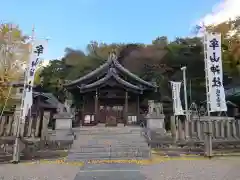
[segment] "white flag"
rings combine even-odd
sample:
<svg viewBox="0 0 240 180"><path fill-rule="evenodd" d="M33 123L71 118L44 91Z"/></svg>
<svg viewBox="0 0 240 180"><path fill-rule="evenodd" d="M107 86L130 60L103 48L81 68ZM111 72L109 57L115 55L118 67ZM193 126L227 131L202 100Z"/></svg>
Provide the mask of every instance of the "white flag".
<svg viewBox="0 0 240 180"><path fill-rule="evenodd" d="M223 84L223 76L222 61L221 40L221 34L217 34L207 33L205 35L204 45L205 53L205 65L207 82L208 90L207 94L210 108L210 112L228 111L227 110L227 109L225 97L225 92Z"/></svg>
<svg viewBox="0 0 240 180"><path fill-rule="evenodd" d="M170 84L171 82L172 91L173 107L174 115L184 115L184 111L183 111L180 97L181 83L182 82L175 82L171 81Z"/></svg>
<svg viewBox="0 0 240 180"><path fill-rule="evenodd" d="M33 90L29 91L26 91L24 101L23 113L23 117L27 116L30 109L33 103L33 99L32 95L33 97L32 91Z"/></svg>
<svg viewBox="0 0 240 180"><path fill-rule="evenodd" d="M34 41L32 46L32 50L27 70L27 83L25 89L25 93L23 109L23 117L27 116L28 114L28 112L32 105L33 101L32 92L32 88L34 84L34 78L37 67L42 59L43 57L43 55L46 51L47 40L42 40L40 41Z"/></svg>

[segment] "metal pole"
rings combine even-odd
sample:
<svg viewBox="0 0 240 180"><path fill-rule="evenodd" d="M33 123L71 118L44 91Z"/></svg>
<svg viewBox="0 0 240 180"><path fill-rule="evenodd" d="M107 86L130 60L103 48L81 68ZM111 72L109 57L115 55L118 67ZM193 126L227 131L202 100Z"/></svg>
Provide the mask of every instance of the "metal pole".
<svg viewBox="0 0 240 180"><path fill-rule="evenodd" d="M188 106L187 93L187 89L186 74L186 66L182 67L181 69L183 72L183 77L184 89L184 93L185 109L186 120L185 123L185 137L186 139L189 138L189 131L188 133L189 127L188 128L189 119Z"/></svg>
<svg viewBox="0 0 240 180"><path fill-rule="evenodd" d="M183 76L184 90L184 94L185 108L187 119L188 121L188 115L187 117L188 113L188 107L187 92L187 86L186 82L187 84L186 79L186 67L182 67L184 68L181 68L183 72Z"/></svg>
<svg viewBox="0 0 240 180"><path fill-rule="evenodd" d="M23 123L23 122L25 119L24 114L23 116L24 101L26 93L26 88L28 76L28 66L25 72L24 85L24 87L22 95L20 110L20 115L17 120L16 130L17 128L15 142L13 152L13 158L12 163L16 164L19 163L20 159L20 146L19 148L20 142L20 134L21 126ZM31 40L31 44L33 45L34 37L34 27L33 27ZM30 54L32 50L32 46L30 49ZM31 56L30 57L31 59Z"/></svg>
<svg viewBox="0 0 240 180"><path fill-rule="evenodd" d="M192 80L190 78L189 85L189 89L190 93L189 91L190 101L190 107L192 103Z"/></svg>

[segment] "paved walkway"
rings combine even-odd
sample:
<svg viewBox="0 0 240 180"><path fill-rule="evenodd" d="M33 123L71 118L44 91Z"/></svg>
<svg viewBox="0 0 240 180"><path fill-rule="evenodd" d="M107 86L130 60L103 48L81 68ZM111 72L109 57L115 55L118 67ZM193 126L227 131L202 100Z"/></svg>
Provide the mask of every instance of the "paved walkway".
<svg viewBox="0 0 240 180"><path fill-rule="evenodd" d="M34 179L38 180L42 179L49 180L119 180L160 180L207 180L240 180L240 173L239 169L240 165L240 158L229 158L222 158L210 160L203 159L195 160L166 160L163 162L157 164L142 166L144 165L128 164L88 164L83 167L79 167L71 165L55 164L47 164L43 163L37 164L24 164L26 163L15 165L9 164L0 166L0 177L5 180L5 179L9 180L16 179L14 180Z"/></svg>

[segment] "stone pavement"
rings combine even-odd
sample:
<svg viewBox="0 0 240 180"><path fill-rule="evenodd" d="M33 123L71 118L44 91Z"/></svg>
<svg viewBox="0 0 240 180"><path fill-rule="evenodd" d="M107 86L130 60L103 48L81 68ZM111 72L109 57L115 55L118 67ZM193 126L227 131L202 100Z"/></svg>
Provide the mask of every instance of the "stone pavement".
<svg viewBox="0 0 240 180"><path fill-rule="evenodd" d="M6 165L1 164L0 167L0 179L3 180L73 180L76 175L79 171L79 167L70 166L66 165L48 164L29 164L24 163L20 164L16 164L18 165L12 164L4 164Z"/></svg>
<svg viewBox="0 0 240 180"><path fill-rule="evenodd" d="M240 165L240 158L236 157L232 158L228 157L229 158L221 158L210 160L205 159L193 160L167 160L161 163L156 164L152 165L143 166L134 164L89 164L83 167L78 167L70 165L56 164L26 164L24 163L16 165L8 164L0 166L0 177L9 180L39 179L52 180L124 180L186 180L240 180L240 173L239 169Z"/></svg>

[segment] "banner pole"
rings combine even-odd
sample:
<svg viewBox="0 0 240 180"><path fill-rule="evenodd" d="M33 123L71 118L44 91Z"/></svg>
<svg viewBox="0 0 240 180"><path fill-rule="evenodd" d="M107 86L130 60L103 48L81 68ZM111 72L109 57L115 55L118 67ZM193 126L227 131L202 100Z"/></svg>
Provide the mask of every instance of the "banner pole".
<svg viewBox="0 0 240 180"><path fill-rule="evenodd" d="M20 161L20 132L21 128L25 128L23 127L21 127L25 118L23 112L25 98L27 85L28 74L29 66L28 68L28 63L29 62L31 57L32 49L34 38L34 33L35 29L33 26L32 33L31 41L30 54L29 61L27 62L27 68L24 75L24 87L22 95L20 110L20 115L16 121L17 122L16 127L16 133L15 142L13 150L13 158L12 163L15 164L19 163Z"/></svg>
<svg viewBox="0 0 240 180"><path fill-rule="evenodd" d="M207 34L204 28L203 46L204 44L204 56L205 68L205 72L206 90L206 98L207 116L207 123L206 121L204 128L205 126L205 155L210 158L212 157L212 136L211 125L210 120L211 122L210 105L210 94L209 90L210 90L209 84L208 67L208 52L206 46L207 48L208 42L207 44L208 39L207 38Z"/></svg>

